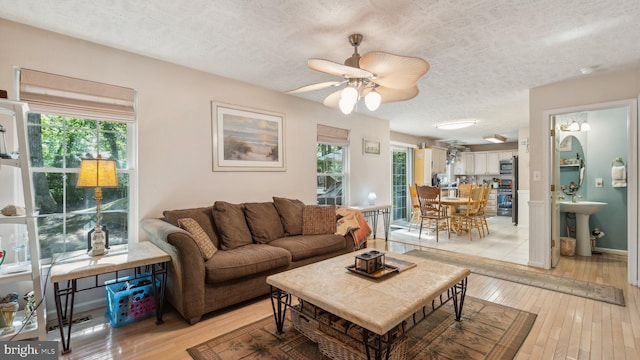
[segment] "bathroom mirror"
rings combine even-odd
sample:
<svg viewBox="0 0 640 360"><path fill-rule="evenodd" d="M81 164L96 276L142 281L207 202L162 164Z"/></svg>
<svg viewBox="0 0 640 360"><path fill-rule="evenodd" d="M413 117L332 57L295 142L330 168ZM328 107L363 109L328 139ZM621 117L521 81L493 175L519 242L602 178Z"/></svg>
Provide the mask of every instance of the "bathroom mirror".
<svg viewBox="0 0 640 360"><path fill-rule="evenodd" d="M585 153L581 141L575 135L568 135L562 139L559 146L560 154L560 188L566 195L573 195L577 193L582 185L584 179L585 163Z"/></svg>

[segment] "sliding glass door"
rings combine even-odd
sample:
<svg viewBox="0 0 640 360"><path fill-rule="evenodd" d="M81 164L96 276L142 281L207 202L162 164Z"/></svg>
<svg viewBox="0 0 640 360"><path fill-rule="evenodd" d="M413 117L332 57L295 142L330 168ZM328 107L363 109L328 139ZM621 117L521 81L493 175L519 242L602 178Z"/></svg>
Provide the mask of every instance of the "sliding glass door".
<svg viewBox="0 0 640 360"><path fill-rule="evenodd" d="M412 175L410 172L412 159L410 155L411 153L410 148L397 146L391 146L391 177L392 175L391 183L392 187L391 191L393 208L391 221L398 223L408 221L411 214L411 207L408 186L411 180Z"/></svg>

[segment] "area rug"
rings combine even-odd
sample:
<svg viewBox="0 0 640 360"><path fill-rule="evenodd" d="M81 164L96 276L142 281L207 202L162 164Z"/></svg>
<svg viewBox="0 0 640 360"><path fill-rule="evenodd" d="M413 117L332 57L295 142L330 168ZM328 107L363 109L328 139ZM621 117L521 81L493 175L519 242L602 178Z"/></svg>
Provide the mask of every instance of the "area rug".
<svg viewBox="0 0 640 360"><path fill-rule="evenodd" d="M461 322L455 321L453 306L451 301L438 309L408 332L408 346L407 359L512 359L526 338L537 317L531 313L467 296L465 300ZM320 352L317 345L294 329L289 319L286 320L283 334L276 334L274 318L271 316L186 350L196 360L274 359L281 360L292 359L327 360Z"/></svg>
<svg viewBox="0 0 640 360"><path fill-rule="evenodd" d="M569 294L616 305L625 306L623 290L609 285L598 284L579 280L572 279L509 267L502 266L478 260L449 255L443 252L437 252L417 250L412 250L405 253L405 254L468 268L473 273L549 290Z"/></svg>

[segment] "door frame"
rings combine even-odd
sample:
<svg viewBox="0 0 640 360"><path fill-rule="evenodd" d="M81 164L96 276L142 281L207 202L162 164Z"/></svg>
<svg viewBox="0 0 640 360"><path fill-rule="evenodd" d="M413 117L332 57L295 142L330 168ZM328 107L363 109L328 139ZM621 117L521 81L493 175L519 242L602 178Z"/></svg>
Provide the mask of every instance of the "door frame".
<svg viewBox="0 0 640 360"><path fill-rule="evenodd" d="M574 107L548 110L543 112L543 125L539 135L542 139L543 165L541 171L541 179L543 188L547 195L543 197L543 207L545 213L542 232L546 236L544 241L537 242L535 246L544 253L543 262L546 269L551 268L551 224L549 220L551 215L551 200L550 191L552 166L550 153L551 149L549 131L551 124L551 116L575 112L589 111L623 107L628 109L627 127L628 131L628 171L627 210L628 236L627 240L628 266L628 282L633 285L638 285L639 270L638 265L639 252L638 239L638 225L640 220L638 210L638 171L639 167L638 160L638 142L639 138L638 127L638 98L623 100L584 105Z"/></svg>
<svg viewBox="0 0 640 360"><path fill-rule="evenodd" d="M413 144L405 143L394 141L390 141L390 149L389 153L390 159L390 168L393 166L393 149L406 149L407 153L407 175L407 186L414 184L414 165L413 150L419 147ZM393 186L393 172L391 168L390 169L390 180L389 197L391 200L392 204L394 199ZM408 202L407 206L409 217L411 212L411 201L409 196L406 197ZM389 219L392 221L395 219Z"/></svg>

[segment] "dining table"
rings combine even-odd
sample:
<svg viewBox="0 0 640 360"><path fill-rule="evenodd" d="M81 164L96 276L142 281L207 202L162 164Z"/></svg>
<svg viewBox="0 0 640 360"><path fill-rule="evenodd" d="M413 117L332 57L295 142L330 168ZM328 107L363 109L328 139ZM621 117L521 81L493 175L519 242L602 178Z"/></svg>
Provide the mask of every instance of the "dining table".
<svg viewBox="0 0 640 360"><path fill-rule="evenodd" d="M463 230L460 225L456 218L457 210L458 206L465 206L473 203L474 202L467 197L443 197L439 200L442 205L448 206L448 213L452 221L449 222L449 226L450 230L454 232L459 236Z"/></svg>

